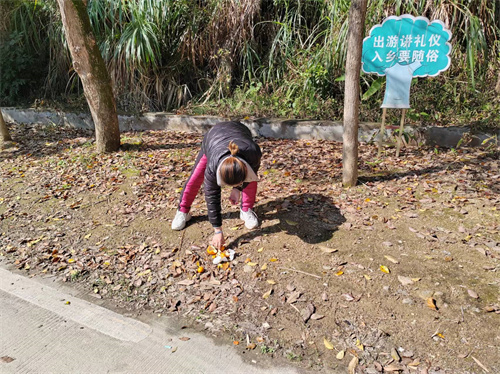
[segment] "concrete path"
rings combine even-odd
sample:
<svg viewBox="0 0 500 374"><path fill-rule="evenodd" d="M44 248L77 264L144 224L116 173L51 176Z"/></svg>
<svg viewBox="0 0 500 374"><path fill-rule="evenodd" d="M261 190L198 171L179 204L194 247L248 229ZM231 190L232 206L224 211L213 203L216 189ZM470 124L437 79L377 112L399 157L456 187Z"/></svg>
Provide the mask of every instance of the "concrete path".
<svg viewBox="0 0 500 374"><path fill-rule="evenodd" d="M153 373L232 373L278 374L299 373L298 369L273 366L273 361L252 351L247 362L243 361L233 346L217 345L207 337L189 330L174 327L172 321L165 318L152 318L145 322L130 318L72 295L54 283L50 286L39 280L29 279L0 267L0 373ZM178 337L189 337L189 341L182 341Z"/></svg>

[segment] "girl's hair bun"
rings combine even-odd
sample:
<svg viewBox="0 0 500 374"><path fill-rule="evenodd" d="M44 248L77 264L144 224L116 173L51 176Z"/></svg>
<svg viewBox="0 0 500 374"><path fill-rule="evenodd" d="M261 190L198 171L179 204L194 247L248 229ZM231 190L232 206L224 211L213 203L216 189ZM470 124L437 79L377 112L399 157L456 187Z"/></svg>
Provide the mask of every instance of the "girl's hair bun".
<svg viewBox="0 0 500 374"><path fill-rule="evenodd" d="M230 150L231 154L231 156L235 156L238 153L239 149L238 145L232 141L229 144L228 149Z"/></svg>

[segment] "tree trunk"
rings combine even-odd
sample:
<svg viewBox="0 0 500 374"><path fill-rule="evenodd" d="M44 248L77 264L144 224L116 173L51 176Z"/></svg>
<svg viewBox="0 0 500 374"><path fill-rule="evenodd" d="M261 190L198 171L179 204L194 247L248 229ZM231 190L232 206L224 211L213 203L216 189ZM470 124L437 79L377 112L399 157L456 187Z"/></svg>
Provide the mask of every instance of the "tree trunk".
<svg viewBox="0 0 500 374"><path fill-rule="evenodd" d="M7 127L3 117L2 111L0 109L0 134L3 142L13 141L10 135Z"/></svg>
<svg viewBox="0 0 500 374"><path fill-rule="evenodd" d="M360 93L360 77L362 50L362 44L365 26L365 19L367 7L367 0L352 0L349 16L348 48L346 62L344 113L343 152L343 186L348 187L356 185L358 174L358 136Z"/></svg>
<svg viewBox="0 0 500 374"><path fill-rule="evenodd" d="M118 150L120 143L120 137L116 105L110 77L94 37L91 30L91 26L87 11L87 0L57 0L60 9L66 37L72 58L74 68L82 82L85 94L95 126L97 148L98 152L112 152Z"/></svg>

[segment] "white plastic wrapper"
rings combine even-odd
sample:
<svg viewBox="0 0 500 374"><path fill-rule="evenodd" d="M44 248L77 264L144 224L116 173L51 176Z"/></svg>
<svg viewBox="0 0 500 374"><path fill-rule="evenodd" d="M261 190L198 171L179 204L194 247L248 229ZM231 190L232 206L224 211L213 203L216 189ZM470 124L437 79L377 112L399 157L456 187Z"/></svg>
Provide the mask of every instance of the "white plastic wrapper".
<svg viewBox="0 0 500 374"><path fill-rule="evenodd" d="M219 263L224 262L233 261L235 256L235 250L230 249L226 251L226 255L225 257L221 257L221 252L219 251L217 255L213 260L213 264L216 265L221 264Z"/></svg>

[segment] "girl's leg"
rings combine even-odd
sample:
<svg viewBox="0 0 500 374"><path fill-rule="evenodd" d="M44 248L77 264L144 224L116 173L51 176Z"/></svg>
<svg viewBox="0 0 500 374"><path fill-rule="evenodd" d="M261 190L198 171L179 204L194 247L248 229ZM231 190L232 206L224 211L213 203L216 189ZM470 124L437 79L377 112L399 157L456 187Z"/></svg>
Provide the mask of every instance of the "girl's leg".
<svg viewBox="0 0 500 374"><path fill-rule="evenodd" d="M257 190L257 183L255 180L254 182L250 182L244 190L243 188L242 195L242 201L241 210L245 212L249 210L249 209L253 209L255 203Z"/></svg>
<svg viewBox="0 0 500 374"><path fill-rule="evenodd" d="M188 213L195 198L204 180L204 174L206 167L207 159L202 149L199 153L195 162L194 168L190 176L186 182L182 191L181 194L179 206L178 210L184 213Z"/></svg>

